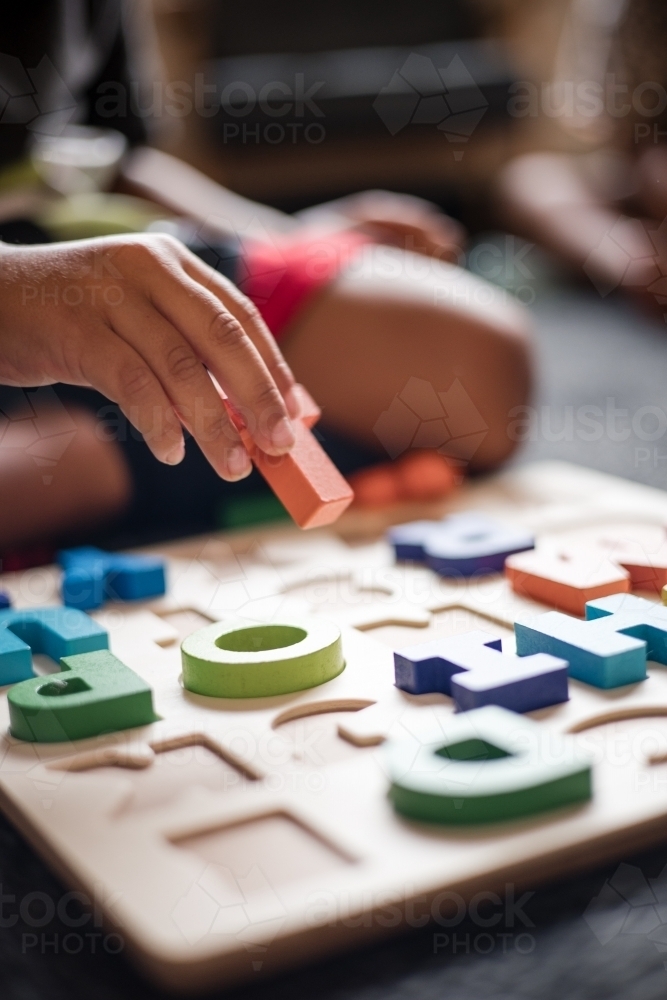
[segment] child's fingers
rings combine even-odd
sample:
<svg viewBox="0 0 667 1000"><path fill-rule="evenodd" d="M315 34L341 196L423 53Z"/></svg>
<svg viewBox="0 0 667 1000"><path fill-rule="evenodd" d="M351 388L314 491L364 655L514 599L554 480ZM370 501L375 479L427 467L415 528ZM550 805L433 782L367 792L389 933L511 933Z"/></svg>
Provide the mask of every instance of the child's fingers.
<svg viewBox="0 0 667 1000"><path fill-rule="evenodd" d="M140 355L159 381L182 423L195 439L207 459L220 476L228 480L237 480L252 471L250 459L204 366L190 344L163 316L138 294L127 302L127 308L116 310L113 318L115 332Z"/></svg>
<svg viewBox="0 0 667 1000"><path fill-rule="evenodd" d="M296 380L259 312L252 302L227 278L217 272L187 250L182 261L183 268L189 276L213 293L241 324L257 349L283 397L291 417L296 418L301 414L298 394L295 389Z"/></svg>
<svg viewBox="0 0 667 1000"><path fill-rule="evenodd" d="M89 329L81 346L79 366L83 381L117 403L125 415L141 434L157 459L168 464L178 464L185 454L182 427L158 378L138 352L119 337L108 327Z"/></svg>
<svg viewBox="0 0 667 1000"><path fill-rule="evenodd" d="M164 256L152 246L146 246L147 253L137 271L135 282L159 311L186 339L197 356L213 374L245 421L250 434L260 449L270 454L282 454L293 446L295 437L285 402L259 352L241 324L221 302L219 298L184 272L179 261L173 259L171 241Z"/></svg>

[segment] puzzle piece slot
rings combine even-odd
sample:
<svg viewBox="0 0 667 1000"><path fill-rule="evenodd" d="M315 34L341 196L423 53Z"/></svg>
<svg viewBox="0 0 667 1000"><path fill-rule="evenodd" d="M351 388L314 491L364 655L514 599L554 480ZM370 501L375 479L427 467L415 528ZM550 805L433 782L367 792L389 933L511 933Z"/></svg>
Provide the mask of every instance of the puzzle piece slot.
<svg viewBox="0 0 667 1000"><path fill-rule="evenodd" d="M567 731L571 734L577 734L601 726L623 721L646 718L654 718L667 717L667 706L657 706L630 706L619 709L611 709L574 724Z"/></svg>
<svg viewBox="0 0 667 1000"><path fill-rule="evenodd" d="M153 763L155 755L152 749L148 745L128 748L113 746L97 748L54 761L46 765L49 770L76 772L81 772L109 767L115 767L140 770L148 767Z"/></svg>
<svg viewBox="0 0 667 1000"><path fill-rule="evenodd" d="M609 710L570 726L566 732L574 735L595 730L602 730L603 732L596 748L601 760L611 760L612 766L633 761L639 769L667 763L667 724L659 729L653 728L647 729L638 725L646 720L664 720L667 715L667 706L649 706L628 707L623 709ZM636 780L636 787L641 788L640 779L639 775ZM604 733L605 728L614 727L610 733ZM656 787L647 783L646 788L652 790ZM589 742L587 749L592 750Z"/></svg>
<svg viewBox="0 0 667 1000"><path fill-rule="evenodd" d="M341 719L338 726L338 732L341 738L358 747L377 746L398 733L420 734L420 740L428 742L427 734L433 731L440 732L439 722L443 709L450 715L451 711L445 700L445 696L437 693L417 696L411 695L395 687L392 692L365 709Z"/></svg>
<svg viewBox="0 0 667 1000"><path fill-rule="evenodd" d="M275 729L289 722L320 714L343 712L355 712L371 706L375 702L367 699L342 699L296 705L280 713L273 721L271 725Z"/></svg>
<svg viewBox="0 0 667 1000"><path fill-rule="evenodd" d="M118 817L140 813L165 806L181 796L186 796L196 788L203 788L215 793L238 792L242 790L249 779L247 775L232 765L218 753L212 751L202 743L195 743L182 747L160 751L155 754L154 761L149 768L137 772L131 776L132 795L118 812Z"/></svg>
<svg viewBox="0 0 667 1000"><path fill-rule="evenodd" d="M349 626L364 632L371 632L379 628L408 628L412 630L427 628L431 621L430 613L407 602L403 602L398 604L386 603L355 609L345 616L345 623Z"/></svg>
<svg viewBox="0 0 667 1000"><path fill-rule="evenodd" d="M200 612L194 609L188 608L183 608L170 611L159 612L158 616L164 622L169 625L176 631L179 641L181 641L194 632L213 623L214 619L206 617Z"/></svg>
<svg viewBox="0 0 667 1000"><path fill-rule="evenodd" d="M430 611L417 606L404 597L398 584L377 584L360 582L354 572L335 573L314 575L308 579L295 581L282 588L281 592L293 596L301 596L309 602L313 611L336 616L340 623L363 631L390 625L418 628L426 627L431 619Z"/></svg>
<svg viewBox="0 0 667 1000"><path fill-rule="evenodd" d="M280 770L287 769L293 778L295 766L301 766L306 769L318 769L356 755L360 749L340 735L339 724L349 716L373 703L366 700L341 700L340 705L335 703L300 706L296 706L282 713L271 725L285 745L290 759L286 761L276 758L276 767ZM315 791L322 780L319 775L306 775L301 778L306 787Z"/></svg>
<svg viewBox="0 0 667 1000"><path fill-rule="evenodd" d="M498 627L498 622L490 617L486 617L461 606L451 605L443 609L432 612L428 623L423 632L415 633L414 625L379 625L368 629L372 638L395 650L414 644L416 635L423 636L423 641L439 638L446 638L471 631L484 630L492 627L497 634L509 637L513 635L513 631L505 626Z"/></svg>
<svg viewBox="0 0 667 1000"><path fill-rule="evenodd" d="M196 786L215 791L241 790L246 781L258 781L262 776L252 765L239 760L216 741L204 733L189 733L128 747L114 745L99 747L50 762L46 767L50 770L72 772L98 771L101 780L115 768L148 772L140 777L132 779L132 795L119 812L119 816L162 806Z"/></svg>
<svg viewBox="0 0 667 1000"><path fill-rule="evenodd" d="M323 573L312 574L308 579L290 582L280 589L282 594L305 597L312 605L324 605L332 609L344 608L354 601L368 603L393 597L393 590L387 587L359 585L354 579L354 574L350 572L341 572Z"/></svg>
<svg viewBox="0 0 667 1000"><path fill-rule="evenodd" d="M171 840L175 846L192 853L212 865L219 865L230 871L242 887L245 877L256 868L262 876L258 879L262 887L267 885L274 888L310 878L353 862L344 852L288 812L272 812L201 833Z"/></svg>
<svg viewBox="0 0 667 1000"><path fill-rule="evenodd" d="M252 781L261 779L264 775L251 764L237 757L224 746L206 733L189 733L151 741L150 746L156 754L196 747L202 747Z"/></svg>

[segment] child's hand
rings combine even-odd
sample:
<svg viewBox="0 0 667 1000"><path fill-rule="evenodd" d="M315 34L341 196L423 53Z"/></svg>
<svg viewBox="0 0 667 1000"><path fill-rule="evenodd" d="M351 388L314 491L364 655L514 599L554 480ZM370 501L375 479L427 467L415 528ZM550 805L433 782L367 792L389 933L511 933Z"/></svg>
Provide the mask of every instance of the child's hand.
<svg viewBox="0 0 667 1000"><path fill-rule="evenodd" d="M290 450L295 438L289 417L299 415L299 404L291 372L254 306L228 281L167 235L113 237L33 247L17 247L0 243L0 382L20 386L36 386L58 382L94 387L114 401L143 436L157 459L175 465L184 457L183 426L191 433L218 474L229 481L244 477L251 469L250 459L206 370L212 373L243 418L257 447L272 455Z"/></svg>
<svg viewBox="0 0 667 1000"><path fill-rule="evenodd" d="M345 226L353 225L363 230L378 242L392 245L456 264L461 262L465 240L465 231L460 224L439 210L437 205L415 196L379 190L369 190L307 209L299 213L297 217L305 224L314 228L339 228L342 221Z"/></svg>
<svg viewBox="0 0 667 1000"><path fill-rule="evenodd" d="M348 217L356 222L378 241L454 263L461 262L466 232L460 224L440 211L436 205L414 196L381 191L367 191L348 199Z"/></svg>

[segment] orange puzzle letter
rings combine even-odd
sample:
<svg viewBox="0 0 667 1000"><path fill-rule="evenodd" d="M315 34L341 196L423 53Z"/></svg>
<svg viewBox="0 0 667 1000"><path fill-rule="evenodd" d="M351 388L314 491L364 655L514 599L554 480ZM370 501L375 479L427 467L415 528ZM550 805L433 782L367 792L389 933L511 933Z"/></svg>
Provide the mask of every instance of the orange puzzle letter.
<svg viewBox="0 0 667 1000"><path fill-rule="evenodd" d="M509 556L505 563L505 572L514 592L573 615L584 616L586 602L599 598L630 590L630 578L627 572L606 558L599 550L589 549L575 555L571 552L542 548Z"/></svg>
<svg viewBox="0 0 667 1000"><path fill-rule="evenodd" d="M505 564L506 574L515 592L569 613L584 616L586 602L620 592L639 591L659 592L667 582L667 544L664 528L653 525L628 524L598 526L570 532L556 539L548 540L534 550L510 557Z"/></svg>
<svg viewBox="0 0 667 1000"><path fill-rule="evenodd" d="M256 467L297 524L304 529L321 526L334 522L350 504L354 496L353 490L324 451L310 429L320 417L321 411L303 386L298 386L302 411L301 416L293 422L297 442L289 453L279 456L269 456L257 448L247 432L239 428L242 439ZM229 408L234 420L234 411Z"/></svg>

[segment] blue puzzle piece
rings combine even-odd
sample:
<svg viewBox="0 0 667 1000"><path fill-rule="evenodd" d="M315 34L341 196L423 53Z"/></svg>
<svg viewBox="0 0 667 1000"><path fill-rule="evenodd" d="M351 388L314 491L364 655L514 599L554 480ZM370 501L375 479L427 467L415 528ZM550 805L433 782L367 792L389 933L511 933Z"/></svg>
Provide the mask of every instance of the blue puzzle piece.
<svg viewBox="0 0 667 1000"><path fill-rule="evenodd" d="M108 633L82 611L58 607L32 609L0 611L0 685L12 684L35 676L32 665L32 653L46 654L58 663L62 657L108 648Z"/></svg>
<svg viewBox="0 0 667 1000"><path fill-rule="evenodd" d="M482 515L472 514L453 515L444 522L442 528L428 537L425 547L426 563L442 576L459 575L468 576L478 573L502 572L506 558L512 554L534 548L534 539L531 534Z"/></svg>
<svg viewBox="0 0 667 1000"><path fill-rule="evenodd" d="M424 563L443 576L469 576L481 573L502 572L507 556L534 547L534 537L527 532L474 512L453 515L440 522L428 521L413 522L390 529L387 537L394 548L397 559L407 559Z"/></svg>
<svg viewBox="0 0 667 1000"><path fill-rule="evenodd" d="M502 653L501 640L478 630L462 635L435 640L394 652L396 686L413 694L439 692L452 696L457 710L464 711L492 704L517 712L527 712L568 700L567 661L545 654L522 657Z"/></svg>
<svg viewBox="0 0 667 1000"><path fill-rule="evenodd" d="M456 672L466 669L455 662L456 655L469 651L472 646L478 649L485 646L500 652L502 648L501 639L492 637L487 633L477 629L462 636L436 639L399 650L394 652L395 678L396 686L413 694L420 694L438 692L451 695L450 681Z"/></svg>
<svg viewBox="0 0 667 1000"><path fill-rule="evenodd" d="M443 521L422 520L399 525L390 528L387 533L387 539L394 549L396 559L402 561L425 562L426 557L424 547L427 539L431 533L442 527Z"/></svg>
<svg viewBox="0 0 667 1000"><path fill-rule="evenodd" d="M585 614L586 620L594 620L614 614L629 613L638 613L643 616L647 612L653 618L657 612L659 619L666 610L664 606L629 593L619 593L602 598L598 598L586 603L585 608Z"/></svg>
<svg viewBox="0 0 667 1000"><path fill-rule="evenodd" d="M58 561L64 571L62 586L62 598L66 606L86 610L97 608L107 600L130 601L160 596L165 593L164 561L160 558L109 553L93 547L81 547L63 551L58 554Z"/></svg>
<svg viewBox="0 0 667 1000"><path fill-rule="evenodd" d="M8 685L34 676L30 646L25 643L8 628L0 628L0 686Z"/></svg>
<svg viewBox="0 0 667 1000"><path fill-rule="evenodd" d="M0 591L0 609L10 608L12 603L9 595L5 592Z"/></svg>
<svg viewBox="0 0 667 1000"><path fill-rule="evenodd" d="M586 622L558 612L552 612L515 622L517 649L520 655L538 652L546 652L566 658L570 662L569 672L571 676L597 687L606 689L637 682L646 679L646 660L651 659L667 665L667 608L636 596L627 594L619 594L586 603Z"/></svg>

